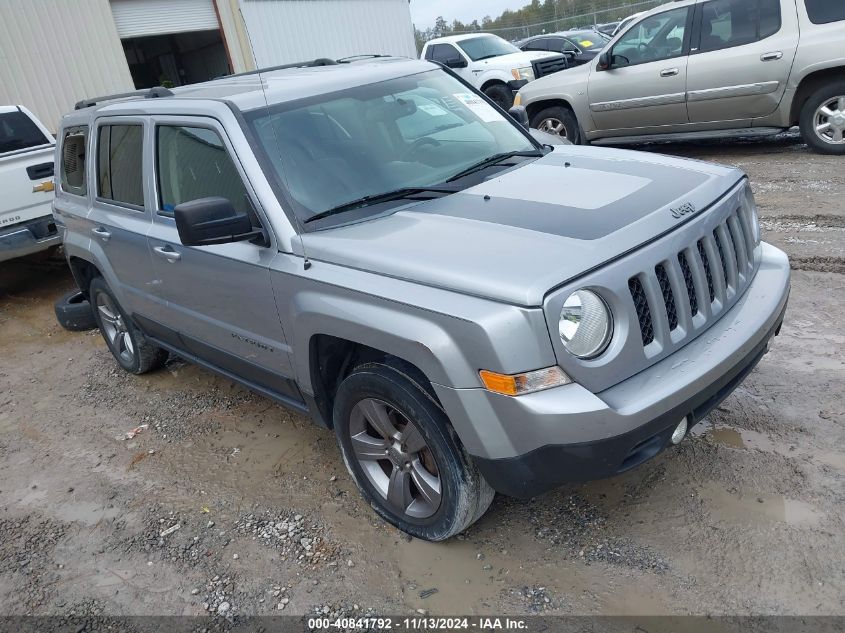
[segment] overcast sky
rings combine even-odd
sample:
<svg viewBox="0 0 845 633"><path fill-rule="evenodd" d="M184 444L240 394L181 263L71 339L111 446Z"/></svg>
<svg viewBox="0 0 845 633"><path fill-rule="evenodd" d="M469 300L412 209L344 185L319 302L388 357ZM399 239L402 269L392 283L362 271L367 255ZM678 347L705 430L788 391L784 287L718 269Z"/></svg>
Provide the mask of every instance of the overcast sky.
<svg viewBox="0 0 845 633"><path fill-rule="evenodd" d="M481 20L486 14L494 18L501 14L506 9L517 9L529 4L531 0L410 0L410 8L413 21L416 27L422 29L433 26L437 17L441 15L450 23L455 19L468 23L475 19Z"/></svg>

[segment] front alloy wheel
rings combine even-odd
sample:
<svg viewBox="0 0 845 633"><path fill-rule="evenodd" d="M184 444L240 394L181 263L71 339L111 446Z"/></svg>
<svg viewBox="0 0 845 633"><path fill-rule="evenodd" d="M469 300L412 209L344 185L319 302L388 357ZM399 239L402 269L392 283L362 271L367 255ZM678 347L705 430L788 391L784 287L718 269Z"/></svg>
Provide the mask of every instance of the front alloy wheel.
<svg viewBox="0 0 845 633"><path fill-rule="evenodd" d="M372 398L365 398L357 403L352 411L350 422L350 435L355 457L369 481L394 512L416 518L426 518L432 516L441 504L441 482L436 462L431 451L416 426L401 413L383 401Z"/></svg>
<svg viewBox="0 0 845 633"><path fill-rule="evenodd" d="M406 533L425 540L440 541L460 532L480 518L492 501L494 493L466 452L424 376L415 368L395 359L359 364L340 384L334 397L333 420L334 428L346 466L364 498L381 517Z"/></svg>

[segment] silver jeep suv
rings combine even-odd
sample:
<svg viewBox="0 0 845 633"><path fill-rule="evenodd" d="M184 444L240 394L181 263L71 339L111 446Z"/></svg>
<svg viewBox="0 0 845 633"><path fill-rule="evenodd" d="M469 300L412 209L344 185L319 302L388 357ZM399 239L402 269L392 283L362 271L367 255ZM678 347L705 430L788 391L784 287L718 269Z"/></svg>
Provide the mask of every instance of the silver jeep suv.
<svg viewBox="0 0 845 633"><path fill-rule="evenodd" d="M521 89L516 102L527 108L532 127L566 136L570 141L603 144L636 143L659 140L686 140L774 134L798 124L804 139L817 152L845 155L845 2L834 0L678 0L643 14L603 48L602 54L588 64L539 79Z"/></svg>
<svg viewBox="0 0 845 633"><path fill-rule="evenodd" d="M79 287L89 299L108 347L124 370L138 374L159 368L171 352L224 375L333 429L349 472L367 500L383 518L416 537L439 541L460 532L484 514L495 492L526 498L565 482L611 476L637 466L673 444L735 388L759 361L782 322L789 290L789 265L785 254L761 241L755 205L746 177L734 168L619 150L541 145L530 133L449 70L425 61L378 59L340 64L322 61L238 76L174 90L83 102L63 119L58 137L55 219L63 227L65 251Z"/></svg>

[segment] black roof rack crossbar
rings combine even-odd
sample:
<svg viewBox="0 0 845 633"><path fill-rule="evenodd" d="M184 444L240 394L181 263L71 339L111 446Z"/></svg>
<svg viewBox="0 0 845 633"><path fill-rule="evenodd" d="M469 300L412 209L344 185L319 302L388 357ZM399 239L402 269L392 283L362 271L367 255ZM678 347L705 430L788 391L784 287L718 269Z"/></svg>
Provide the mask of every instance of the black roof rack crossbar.
<svg viewBox="0 0 845 633"><path fill-rule="evenodd" d="M336 65L340 62L327 58L318 58L313 60L293 63L269 67L261 68L255 70L234 74L223 76L226 78L241 77L255 75L262 73L294 68L318 67L323 66Z"/></svg>
<svg viewBox="0 0 845 633"><path fill-rule="evenodd" d="M157 98L173 96L175 94L170 90L162 86L152 87L152 88L117 94L101 96L89 99L82 100L76 103L74 109L77 110L97 105L98 103L132 97Z"/></svg>

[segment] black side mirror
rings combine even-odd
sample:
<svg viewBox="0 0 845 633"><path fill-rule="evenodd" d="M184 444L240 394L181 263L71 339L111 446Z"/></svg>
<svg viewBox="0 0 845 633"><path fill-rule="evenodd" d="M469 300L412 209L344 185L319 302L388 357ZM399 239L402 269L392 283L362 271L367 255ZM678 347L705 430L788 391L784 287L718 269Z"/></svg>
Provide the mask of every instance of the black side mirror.
<svg viewBox="0 0 845 633"><path fill-rule="evenodd" d="M610 53L606 52L602 52L599 56L599 58L596 69L599 71L609 70L612 66Z"/></svg>
<svg viewBox="0 0 845 633"><path fill-rule="evenodd" d="M209 197L181 203L174 208L174 216L181 243L187 246L202 246L248 240L263 234L261 230L255 230L247 213L237 211L229 200L221 197Z"/></svg>
<svg viewBox="0 0 845 633"><path fill-rule="evenodd" d="M469 65L465 59L458 57L446 59L445 64L446 66L453 69L460 68L465 68Z"/></svg>
<svg viewBox="0 0 845 633"><path fill-rule="evenodd" d="M508 110L508 114L518 123L527 130L529 127L529 118L527 110L524 106L513 106Z"/></svg>

